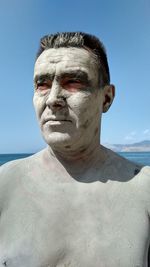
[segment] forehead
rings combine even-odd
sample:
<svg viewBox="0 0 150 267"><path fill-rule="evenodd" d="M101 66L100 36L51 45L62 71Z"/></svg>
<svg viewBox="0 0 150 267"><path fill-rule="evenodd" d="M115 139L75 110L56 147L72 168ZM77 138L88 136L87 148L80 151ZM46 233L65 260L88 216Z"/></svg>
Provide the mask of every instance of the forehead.
<svg viewBox="0 0 150 267"><path fill-rule="evenodd" d="M95 59L93 54L90 52L82 48L76 48L72 47L74 48L51 48L47 50L43 51L43 52L38 58L35 64L34 72L34 76L38 74L42 74L50 72L54 72L53 71L58 73L63 71L66 70L66 71L70 69L73 70L79 69L86 72L89 75L95 76L97 72L96 63L96 59Z"/></svg>

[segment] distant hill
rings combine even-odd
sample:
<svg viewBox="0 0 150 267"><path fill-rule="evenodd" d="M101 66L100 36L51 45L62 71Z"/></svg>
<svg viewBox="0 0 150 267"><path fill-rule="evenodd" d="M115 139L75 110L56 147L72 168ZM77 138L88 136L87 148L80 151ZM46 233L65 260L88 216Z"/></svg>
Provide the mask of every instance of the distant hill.
<svg viewBox="0 0 150 267"><path fill-rule="evenodd" d="M137 143L129 144L111 144L105 143L104 146L105 146L116 152L150 152L150 140L145 140Z"/></svg>

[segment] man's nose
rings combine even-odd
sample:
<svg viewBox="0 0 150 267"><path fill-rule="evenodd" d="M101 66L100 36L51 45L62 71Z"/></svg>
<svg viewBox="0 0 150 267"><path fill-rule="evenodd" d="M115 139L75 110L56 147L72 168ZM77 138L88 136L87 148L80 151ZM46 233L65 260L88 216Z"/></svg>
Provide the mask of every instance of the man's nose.
<svg viewBox="0 0 150 267"><path fill-rule="evenodd" d="M52 109L57 109L55 110L63 108L66 104L65 98L62 96L62 92L61 87L58 83L54 81L51 88L50 92L46 101L46 105L50 107Z"/></svg>

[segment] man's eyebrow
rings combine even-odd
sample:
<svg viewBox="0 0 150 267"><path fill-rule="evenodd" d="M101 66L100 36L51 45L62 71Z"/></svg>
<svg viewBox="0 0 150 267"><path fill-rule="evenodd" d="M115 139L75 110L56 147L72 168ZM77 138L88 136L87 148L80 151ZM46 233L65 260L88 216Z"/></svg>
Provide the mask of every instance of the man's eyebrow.
<svg viewBox="0 0 150 267"><path fill-rule="evenodd" d="M79 70L72 70L70 71L66 71L61 73L57 75L56 74L56 79L59 80L65 78L72 78L79 79L84 82L86 83L90 83L90 81L87 73L83 71ZM39 74L35 75L34 80L35 84L38 81L49 80L53 80L55 75L54 74L46 73L44 74Z"/></svg>
<svg viewBox="0 0 150 267"><path fill-rule="evenodd" d="M60 75L62 79L63 78L67 78L65 77L73 78L77 78L87 82L89 81L89 78L86 72L80 70L77 70L73 71L66 71Z"/></svg>
<svg viewBox="0 0 150 267"><path fill-rule="evenodd" d="M34 83L35 82L42 80L53 80L54 77L55 76L49 73L47 73L43 74L35 75L34 79Z"/></svg>

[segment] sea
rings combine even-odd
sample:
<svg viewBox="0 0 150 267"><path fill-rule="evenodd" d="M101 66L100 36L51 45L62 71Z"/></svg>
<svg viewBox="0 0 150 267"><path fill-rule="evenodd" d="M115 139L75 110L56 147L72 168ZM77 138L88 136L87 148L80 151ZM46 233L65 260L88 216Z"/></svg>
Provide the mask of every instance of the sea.
<svg viewBox="0 0 150 267"><path fill-rule="evenodd" d="M124 157L131 161L141 164L145 166L150 166L150 152L121 152L117 153ZM22 153L18 154L0 154L0 165L2 165L7 162L10 161L18 159L27 157L33 155L33 152L32 154L30 153Z"/></svg>

